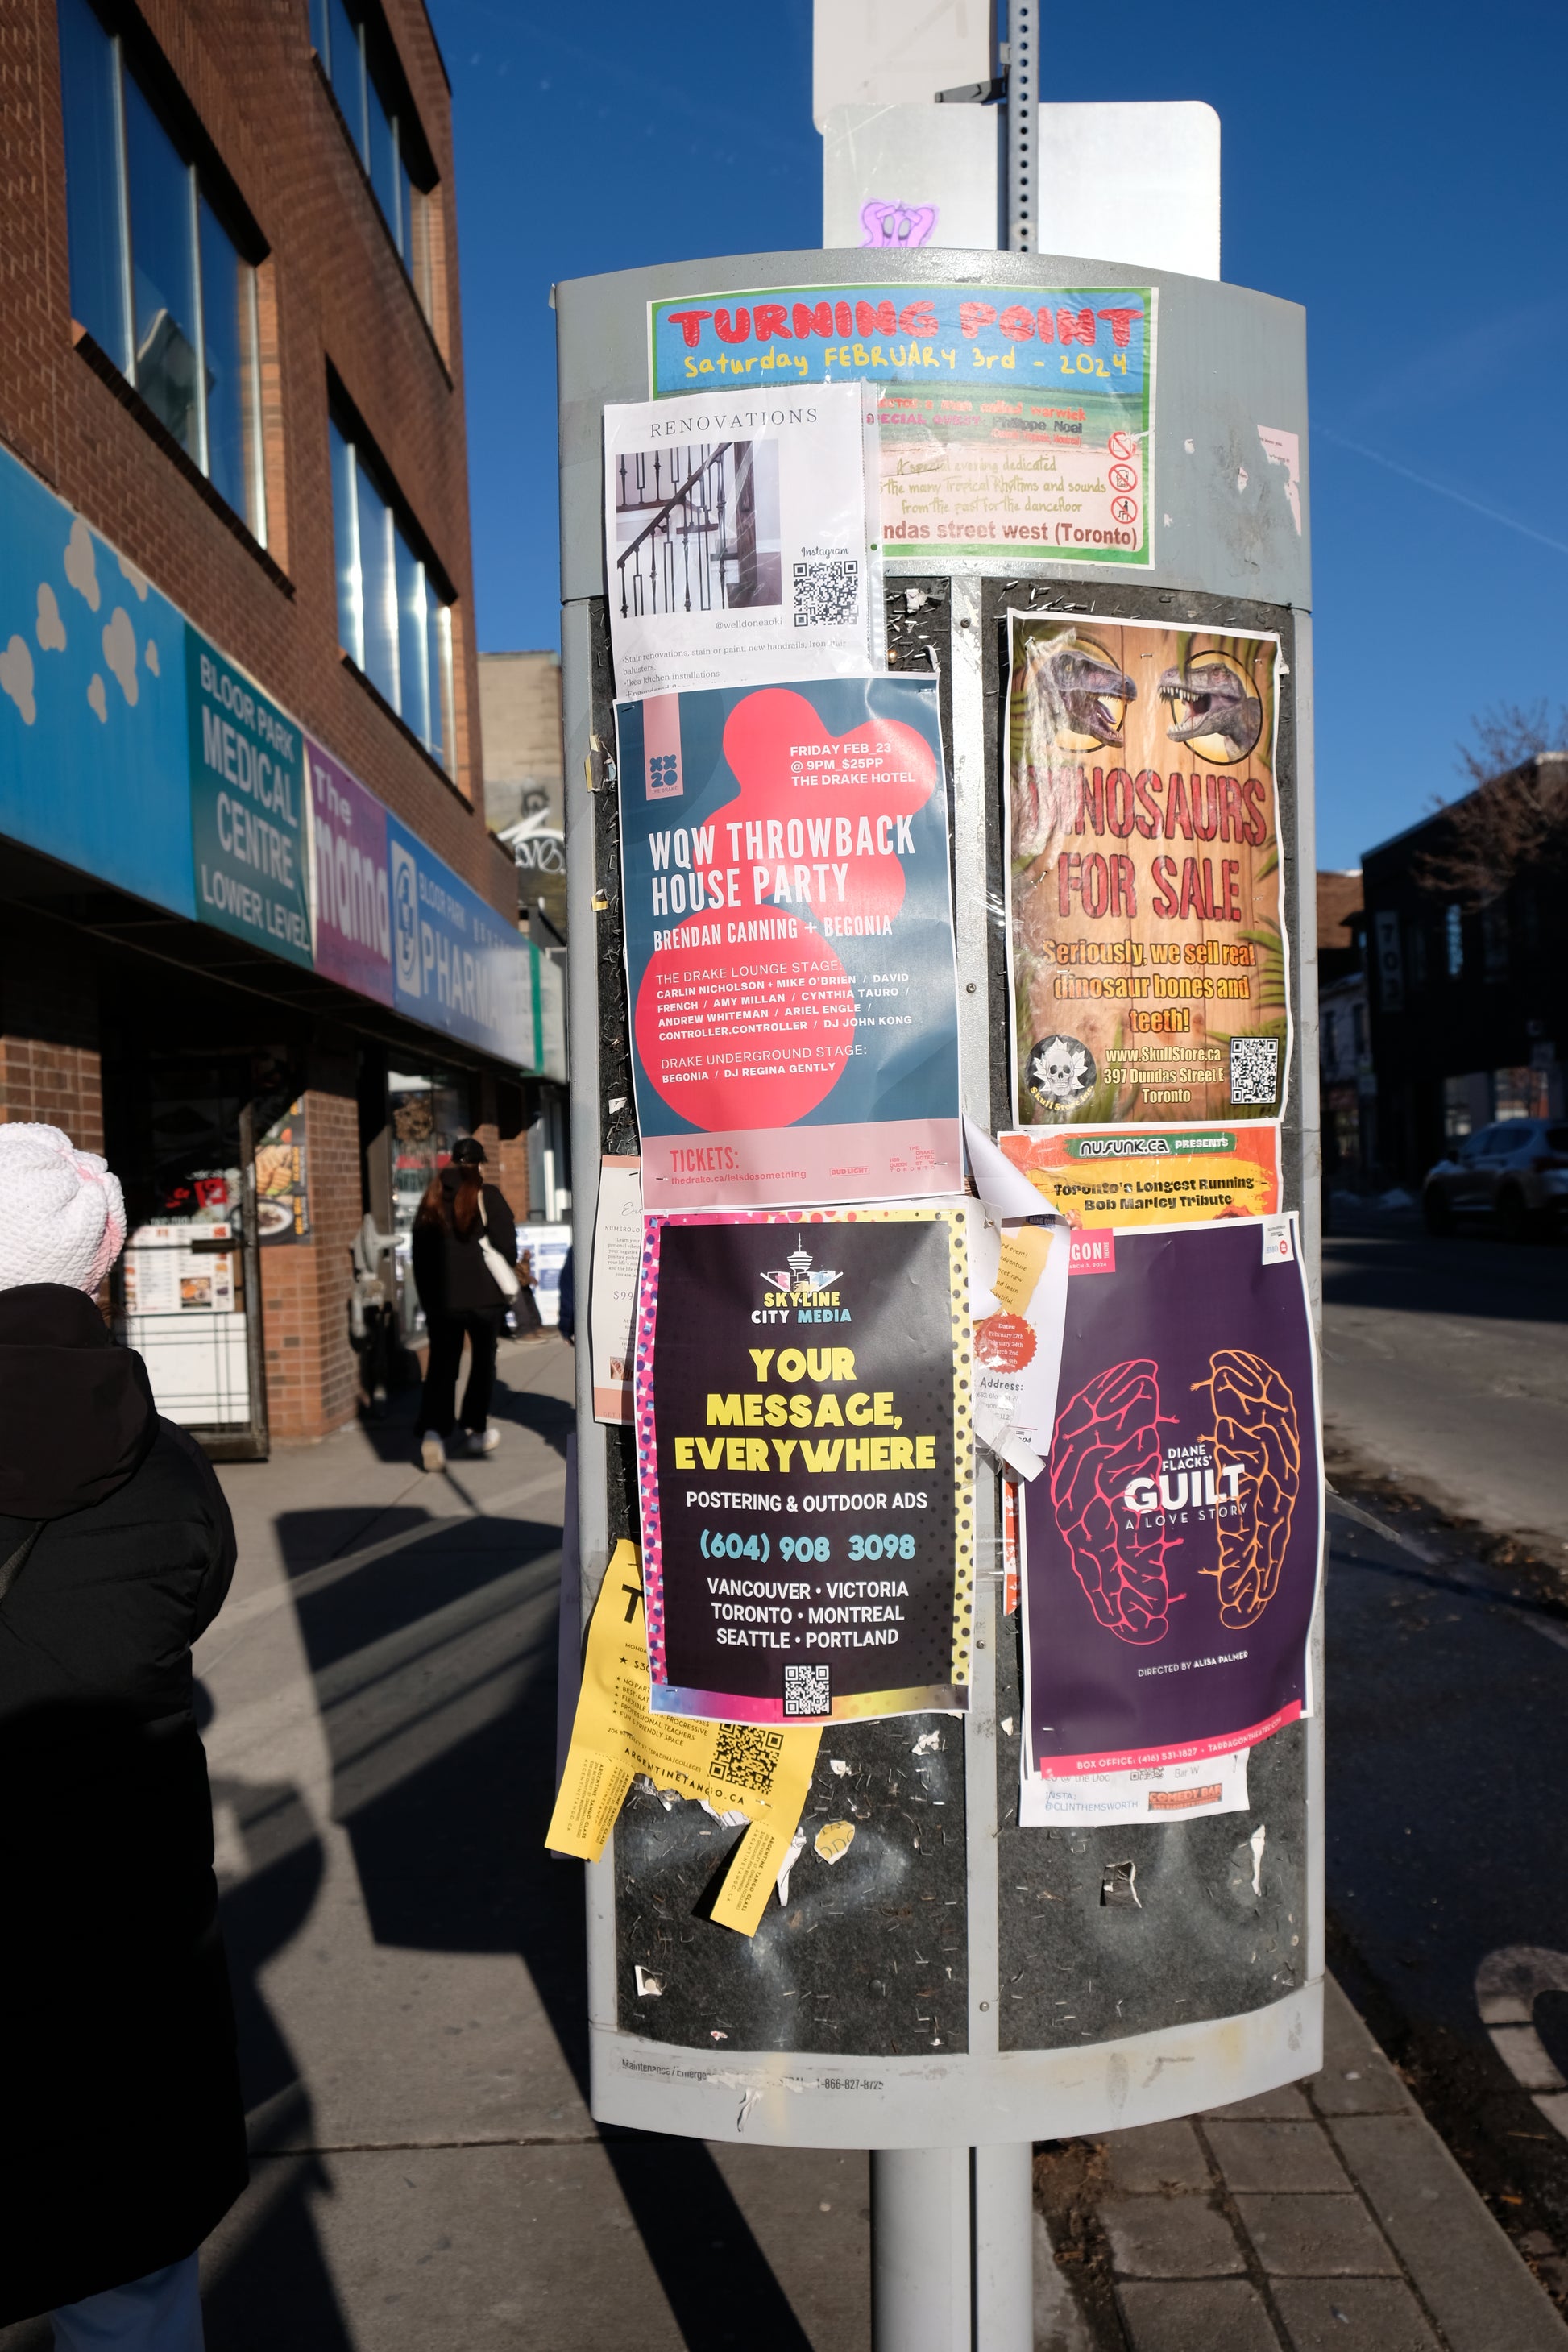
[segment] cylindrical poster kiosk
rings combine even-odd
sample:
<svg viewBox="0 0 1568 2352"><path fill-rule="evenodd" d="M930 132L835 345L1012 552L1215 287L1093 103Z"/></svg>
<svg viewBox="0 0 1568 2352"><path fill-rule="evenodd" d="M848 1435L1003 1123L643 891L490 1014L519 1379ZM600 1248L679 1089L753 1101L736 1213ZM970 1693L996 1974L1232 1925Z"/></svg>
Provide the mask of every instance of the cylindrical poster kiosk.
<svg viewBox="0 0 1568 2352"><path fill-rule="evenodd" d="M691 459L638 492L667 563L662 583L606 545L605 404L699 401L682 433L710 453L761 406L802 408L836 380L877 386L882 403L880 536L887 674L934 680L950 847L962 1110L982 1134L1146 1121L1148 1156L1114 1172L1132 1223L1197 1192L1251 1147L1276 1156L1264 1233L1315 1282L1319 1234L1305 322L1299 308L1237 287L1086 260L998 252L801 252L690 261L558 286L574 1192L579 1297L589 1297L601 1179L640 1152L623 917L615 697L644 691L612 671L611 602L704 593L708 575L745 619L781 561L762 474L733 473L727 514L690 508ZM748 1937L707 1916L716 1861L736 1835L712 1810L634 1791L588 1884L593 2112L605 2122L716 2139L883 2150L987 2149L1147 2123L1238 2100L1311 2073L1321 2058L1322 1781L1312 1575L1301 1608L1304 1697L1256 1724L1239 1803L1219 1798L1235 1754L1215 1752L1214 1786L1134 1822L1020 1812L1021 1741L1049 1748L1040 1695L1053 1630L1037 1635L1032 1717L1020 1616L1005 1609L1000 1476L976 1450L968 1709L825 1722L792 1874ZM1204 1341L1206 1379L1171 1378L1147 1411L1153 1451L1128 1454L1109 1494L1131 1534L1100 1538L1056 1496L1074 1602L1118 1670L1148 1677L1211 1601L1217 1635L1188 1668L1233 1664L1282 1611L1267 1528L1243 1560L1224 1528L1244 1455L1210 1442L1221 1424L1276 1451L1274 1535L1316 1442L1312 1398L1276 1441L1267 1364ZM636 1432L607 1420L580 1314L577 1517L585 1623L618 1541L640 1542ZM1040 678L1077 803L1020 819L1021 793L1058 793L1061 767L1034 768L1009 695ZM1087 1230L1083 1291L1144 1241L1118 1224L1109 1256ZM1121 947L1081 945L1107 908ZM1050 1508L1051 1466L1029 1487L1029 1510ZM798 1235L779 1225L775 1282ZM1132 1339L1123 1372L1159 1352Z"/></svg>

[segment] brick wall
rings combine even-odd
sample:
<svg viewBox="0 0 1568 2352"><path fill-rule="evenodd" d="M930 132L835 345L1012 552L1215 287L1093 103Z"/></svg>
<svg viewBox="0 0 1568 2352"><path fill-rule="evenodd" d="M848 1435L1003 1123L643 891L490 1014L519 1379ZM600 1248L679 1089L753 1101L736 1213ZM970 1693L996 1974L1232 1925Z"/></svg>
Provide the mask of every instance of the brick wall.
<svg viewBox="0 0 1568 2352"><path fill-rule="evenodd" d="M188 135L221 205L255 229L268 527L266 551L149 423L137 400L72 322L58 46L53 0L0 11L0 177L5 187L5 333L0 337L0 439L76 508L500 911L516 917L516 871L485 828L469 540L450 94L423 0L381 0L411 104L434 163L432 298L426 316L310 45L306 0L99 0L160 110ZM334 380L400 494L454 607L454 774L442 773L339 649L328 403ZM310 1239L263 1249L262 1280L270 1423L279 1440L318 1438L354 1414L358 1370L348 1341L349 1244L362 1212L353 1037L326 1056L317 1034L307 1093ZM83 934L0 904L0 1118L48 1118L93 1149L103 1141L94 952ZM216 1051L300 1046L294 991L285 991L275 1024L257 1014L268 967L247 971L249 1009L204 1013L198 982L184 1003L164 1005L161 1043ZM497 1135L497 1176L521 1213L526 1203L526 1162ZM110 1058L111 1114L124 1090ZM112 994L104 995L105 1037L112 1031Z"/></svg>
<svg viewBox="0 0 1568 2352"><path fill-rule="evenodd" d="M359 1395L357 1364L349 1342L350 1245L362 1216L357 1108L350 1075L345 1087L342 1078L308 1088L304 1096L310 1232L308 1242L263 1244L261 1262L268 1419L274 1441L315 1440L354 1418Z"/></svg>
<svg viewBox="0 0 1568 2352"><path fill-rule="evenodd" d="M421 0L384 0L384 13L437 173L433 321L421 310L310 44L305 1L226 0L222 7L155 0L126 14L128 59L149 39L149 71L192 109L268 249L259 279L269 554L158 443L121 386L94 368L72 329L58 37L52 5L0 11L0 174L6 186L5 333L0 340L0 436L296 715L494 906L515 915L515 872L484 826L469 540L449 90ZM329 369L356 408L458 601L454 612L456 782L448 782L339 652L327 399Z"/></svg>
<svg viewBox="0 0 1568 2352"><path fill-rule="evenodd" d="M65 929L8 908L0 932L0 1121L40 1121L60 1127L80 1150L103 1151L103 1118L96 977L90 960L71 952L77 943Z"/></svg>

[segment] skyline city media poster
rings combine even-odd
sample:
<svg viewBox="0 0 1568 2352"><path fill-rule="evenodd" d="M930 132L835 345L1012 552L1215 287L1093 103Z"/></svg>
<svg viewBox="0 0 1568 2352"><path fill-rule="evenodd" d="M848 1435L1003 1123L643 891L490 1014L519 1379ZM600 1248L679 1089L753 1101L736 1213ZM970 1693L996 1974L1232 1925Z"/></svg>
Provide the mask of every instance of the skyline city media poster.
<svg viewBox="0 0 1568 2352"><path fill-rule="evenodd" d="M625 947L645 1210L887 1200L962 1192L956 991L946 791L935 678L874 677L666 695L616 706Z"/></svg>
<svg viewBox="0 0 1568 2352"><path fill-rule="evenodd" d="M973 1526L966 1207L955 1205L646 1216L636 1336L635 1423L653 1712L752 1725L837 1721L967 1706L973 1621Z"/></svg>
<svg viewBox="0 0 1568 2352"><path fill-rule="evenodd" d="M1026 1770L1048 1775L1130 1770L1249 1748L1310 1710L1307 1644L1321 1570L1323 1499L1317 1368L1295 1217L1101 1234L1100 1267L1070 1277L1054 1436L1047 1470L1022 1488Z"/></svg>
<svg viewBox="0 0 1568 2352"><path fill-rule="evenodd" d="M1290 1031L1276 780L1280 656L1279 639L1264 633L1010 612L1005 867L1016 1123L1020 1127L1144 1123L1190 1127L1279 1118L1285 1107Z"/></svg>

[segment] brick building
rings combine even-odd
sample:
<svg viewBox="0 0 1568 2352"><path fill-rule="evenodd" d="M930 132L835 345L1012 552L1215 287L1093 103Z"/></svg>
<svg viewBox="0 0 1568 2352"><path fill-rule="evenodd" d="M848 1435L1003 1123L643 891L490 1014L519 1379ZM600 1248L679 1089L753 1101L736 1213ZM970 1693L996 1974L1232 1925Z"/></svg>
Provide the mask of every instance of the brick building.
<svg viewBox="0 0 1568 2352"><path fill-rule="evenodd" d="M1366 956L1372 974L1372 1051L1376 1072L1379 1154L1386 1171L1413 1188L1456 1141L1498 1120L1563 1116L1568 1022L1568 968L1556 926L1568 862L1562 816L1568 752L1550 751L1364 854ZM1489 819L1489 796L1515 791L1559 813L1537 842L1510 856L1500 840L1491 855L1477 854L1476 815Z"/></svg>
<svg viewBox="0 0 1568 2352"><path fill-rule="evenodd" d="M325 1433L356 1410L349 1247L367 1210L383 1234L405 1228L424 1181L461 1131L482 1133L519 1215L527 1212L527 1130L541 1075L563 1076L557 981L518 931L514 862L486 829L470 569L449 86L420 0L51 0L0 21L0 143L5 149L6 330L0 354L0 1118L51 1119L111 1160L142 1231L112 1307L149 1360L163 1406L232 1453ZM415 1301L401 1284L403 1331L416 1337Z"/></svg>

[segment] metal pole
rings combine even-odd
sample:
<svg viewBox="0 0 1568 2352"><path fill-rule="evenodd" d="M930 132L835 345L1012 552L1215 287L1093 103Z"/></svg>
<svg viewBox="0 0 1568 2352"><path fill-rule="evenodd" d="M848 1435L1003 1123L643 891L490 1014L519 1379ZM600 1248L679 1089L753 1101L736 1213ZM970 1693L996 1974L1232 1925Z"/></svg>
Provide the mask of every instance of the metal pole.
<svg viewBox="0 0 1568 2352"><path fill-rule="evenodd" d="M1027 253L1037 251L1039 204L1039 0L1008 0L1007 138L1007 212L1009 249Z"/></svg>
<svg viewBox="0 0 1568 2352"><path fill-rule="evenodd" d="M955 2147L872 2151L873 2352L973 2352L971 2254L971 2150Z"/></svg>
<svg viewBox="0 0 1568 2352"><path fill-rule="evenodd" d="M1034 2341L1034 2221L1031 2143L980 2147L973 2150L973 2334L975 2352L1031 2352Z"/></svg>

